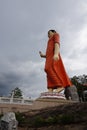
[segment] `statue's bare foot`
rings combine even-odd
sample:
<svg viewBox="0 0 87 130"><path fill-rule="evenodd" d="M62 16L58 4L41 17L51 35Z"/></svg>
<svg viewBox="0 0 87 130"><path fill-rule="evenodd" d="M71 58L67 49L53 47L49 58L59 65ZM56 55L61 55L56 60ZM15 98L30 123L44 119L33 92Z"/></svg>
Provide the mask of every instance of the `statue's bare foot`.
<svg viewBox="0 0 87 130"><path fill-rule="evenodd" d="M64 90L64 87L58 87L55 92L59 93Z"/></svg>
<svg viewBox="0 0 87 130"><path fill-rule="evenodd" d="M51 93L54 91L52 90L54 89L50 88L49 87L48 92L52 92Z"/></svg>

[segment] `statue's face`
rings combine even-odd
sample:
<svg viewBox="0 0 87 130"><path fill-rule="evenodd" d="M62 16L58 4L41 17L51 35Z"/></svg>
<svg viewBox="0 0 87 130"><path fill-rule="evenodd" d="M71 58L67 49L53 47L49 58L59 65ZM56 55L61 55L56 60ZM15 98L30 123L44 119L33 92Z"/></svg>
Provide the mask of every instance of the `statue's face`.
<svg viewBox="0 0 87 130"><path fill-rule="evenodd" d="M48 32L48 37L50 38L55 34L51 31Z"/></svg>

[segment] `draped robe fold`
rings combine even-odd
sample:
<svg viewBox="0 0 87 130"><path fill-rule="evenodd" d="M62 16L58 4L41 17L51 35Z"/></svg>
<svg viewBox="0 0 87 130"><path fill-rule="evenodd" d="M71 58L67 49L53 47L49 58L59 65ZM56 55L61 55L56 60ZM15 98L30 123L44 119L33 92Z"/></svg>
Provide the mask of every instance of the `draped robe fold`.
<svg viewBox="0 0 87 130"><path fill-rule="evenodd" d="M58 33L57 33L53 35L48 41L46 52L46 56L45 69L44 69L47 75L47 88L51 88L55 89L59 87L64 87L64 88L68 86L71 86L72 84L67 74L63 64L62 59L59 52L59 60L55 61L54 61L53 57L54 53L54 49L55 43L58 43L60 47L60 37Z"/></svg>

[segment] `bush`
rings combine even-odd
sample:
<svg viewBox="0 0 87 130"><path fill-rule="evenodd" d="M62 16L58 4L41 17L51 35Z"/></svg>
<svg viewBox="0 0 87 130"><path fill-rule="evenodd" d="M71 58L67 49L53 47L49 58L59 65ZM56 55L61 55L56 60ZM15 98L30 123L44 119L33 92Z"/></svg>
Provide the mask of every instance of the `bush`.
<svg viewBox="0 0 87 130"><path fill-rule="evenodd" d="M63 124L72 124L70 123L74 122L74 116L72 115L65 115L67 114L63 115L59 118L60 121L59 122Z"/></svg>
<svg viewBox="0 0 87 130"><path fill-rule="evenodd" d="M32 123L33 126L38 127L45 126L46 124L45 120L40 116L39 116L35 118Z"/></svg>
<svg viewBox="0 0 87 130"><path fill-rule="evenodd" d="M16 113L15 113L17 121L18 121L19 126L22 126L26 124L26 118L24 117L25 116L18 112Z"/></svg>

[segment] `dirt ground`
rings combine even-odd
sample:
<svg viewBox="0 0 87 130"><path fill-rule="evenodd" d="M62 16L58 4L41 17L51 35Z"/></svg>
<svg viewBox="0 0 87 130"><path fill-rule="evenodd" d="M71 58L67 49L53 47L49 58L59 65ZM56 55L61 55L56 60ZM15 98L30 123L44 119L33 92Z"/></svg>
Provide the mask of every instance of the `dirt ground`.
<svg viewBox="0 0 87 130"><path fill-rule="evenodd" d="M26 126L25 128L19 127L18 127L18 130L27 130Z"/></svg>
<svg viewBox="0 0 87 130"><path fill-rule="evenodd" d="M28 128L30 129L24 128L18 128L18 130L87 130L87 125L84 125L80 124L82 125L78 124L74 124L76 125L71 125L59 126L60 125L46 127L36 128Z"/></svg>
<svg viewBox="0 0 87 130"><path fill-rule="evenodd" d="M24 119L28 120L26 119L30 120L28 123L28 124L22 126L25 126L23 127L18 128L18 130L87 130L87 103L76 103L74 104L63 105L61 106L55 107L43 109L34 111L30 111L25 113L24 114L26 118ZM73 121L69 123L64 125L64 123L62 124L58 124L47 126L46 125L38 128L33 128L34 126L28 128L29 124L30 121L31 121L31 118L33 122L35 119L36 118L39 116L44 119L45 118L47 118L54 115L72 115L73 112L74 118L75 116L74 120L71 120Z"/></svg>

